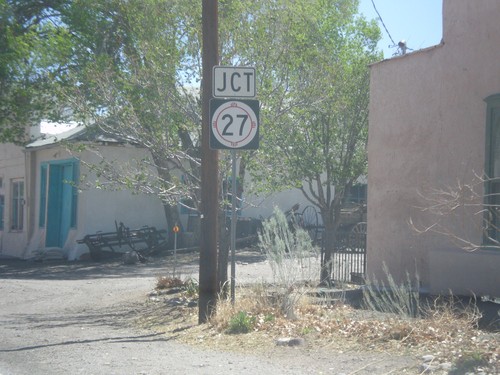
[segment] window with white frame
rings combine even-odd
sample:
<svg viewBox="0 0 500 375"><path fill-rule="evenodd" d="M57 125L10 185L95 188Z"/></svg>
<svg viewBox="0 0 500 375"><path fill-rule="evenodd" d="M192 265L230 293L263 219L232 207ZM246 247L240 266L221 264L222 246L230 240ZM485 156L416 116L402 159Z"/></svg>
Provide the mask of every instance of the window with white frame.
<svg viewBox="0 0 500 375"><path fill-rule="evenodd" d="M10 226L11 230L18 231L23 230L24 214L24 180L12 180L11 189L11 205Z"/></svg>

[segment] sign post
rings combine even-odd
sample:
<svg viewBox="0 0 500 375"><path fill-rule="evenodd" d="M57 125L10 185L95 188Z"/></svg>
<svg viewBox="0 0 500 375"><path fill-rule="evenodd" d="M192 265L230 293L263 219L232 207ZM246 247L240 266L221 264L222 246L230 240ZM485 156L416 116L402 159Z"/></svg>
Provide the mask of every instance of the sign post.
<svg viewBox="0 0 500 375"><path fill-rule="evenodd" d="M231 197L231 206L232 204L231 216L230 240L231 254L231 302L234 307L235 301L235 296L236 274L235 260L236 238L236 233L237 217L236 206L237 190L236 183L237 185L236 172L236 165L237 151L233 149L231 152L232 164L232 174Z"/></svg>
<svg viewBox="0 0 500 375"><path fill-rule="evenodd" d="M237 203L237 185L236 170L237 150L258 149L259 143L259 101L250 99L255 97L255 67L230 67L214 66L213 71L214 82L213 89L213 98L210 102L210 148L215 150L224 149L231 149L232 167L231 200L232 209L231 218L230 246L231 250L231 301L234 306L235 300L235 258L237 213L236 209Z"/></svg>
<svg viewBox="0 0 500 375"><path fill-rule="evenodd" d="M177 235L180 229L178 225L176 223L172 229L174 233L174 260L173 273L173 277L175 278L177 262Z"/></svg>

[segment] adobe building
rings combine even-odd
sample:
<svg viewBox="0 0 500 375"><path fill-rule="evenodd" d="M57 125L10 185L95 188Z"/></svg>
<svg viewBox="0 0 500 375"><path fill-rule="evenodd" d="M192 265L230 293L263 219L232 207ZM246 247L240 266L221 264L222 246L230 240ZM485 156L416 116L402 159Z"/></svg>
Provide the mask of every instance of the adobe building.
<svg viewBox="0 0 500 375"><path fill-rule="evenodd" d="M500 178L500 21L500 1L443 0L443 39L439 45L376 63L370 67L371 73L368 160L368 194L367 273L369 278L385 279L384 263L397 282L405 282L407 272L413 279L417 273L422 292L500 297L500 246L494 242L500 240L495 209L487 208L500 202L493 193L500 192L495 178ZM484 174L489 177L484 182L480 179Z"/></svg>

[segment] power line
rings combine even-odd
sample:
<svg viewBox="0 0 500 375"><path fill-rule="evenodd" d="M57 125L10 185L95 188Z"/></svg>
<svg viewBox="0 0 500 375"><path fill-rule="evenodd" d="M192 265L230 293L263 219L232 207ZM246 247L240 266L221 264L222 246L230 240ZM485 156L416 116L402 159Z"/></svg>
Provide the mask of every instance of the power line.
<svg viewBox="0 0 500 375"><path fill-rule="evenodd" d="M371 0L373 6L376 13L377 13L378 17L380 20L385 30L389 37L392 42L393 45L397 45L396 44L393 39L386 26L379 12L378 11L374 2L374 0Z"/></svg>

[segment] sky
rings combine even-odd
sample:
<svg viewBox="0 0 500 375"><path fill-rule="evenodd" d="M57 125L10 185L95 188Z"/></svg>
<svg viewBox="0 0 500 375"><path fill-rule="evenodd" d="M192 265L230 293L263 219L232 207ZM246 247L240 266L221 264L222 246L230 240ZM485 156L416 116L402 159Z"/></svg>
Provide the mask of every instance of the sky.
<svg viewBox="0 0 500 375"><path fill-rule="evenodd" d="M391 36L390 38L383 25L379 20L379 26L382 33L382 38L378 45L379 49L383 50L384 54L384 58L390 58L398 50L397 47L388 47L402 40L405 40L408 48L415 50L426 48L440 43L442 38L442 0L372 0L360 0L360 4L359 11L368 19L377 19L379 18L374 8L373 3Z"/></svg>

